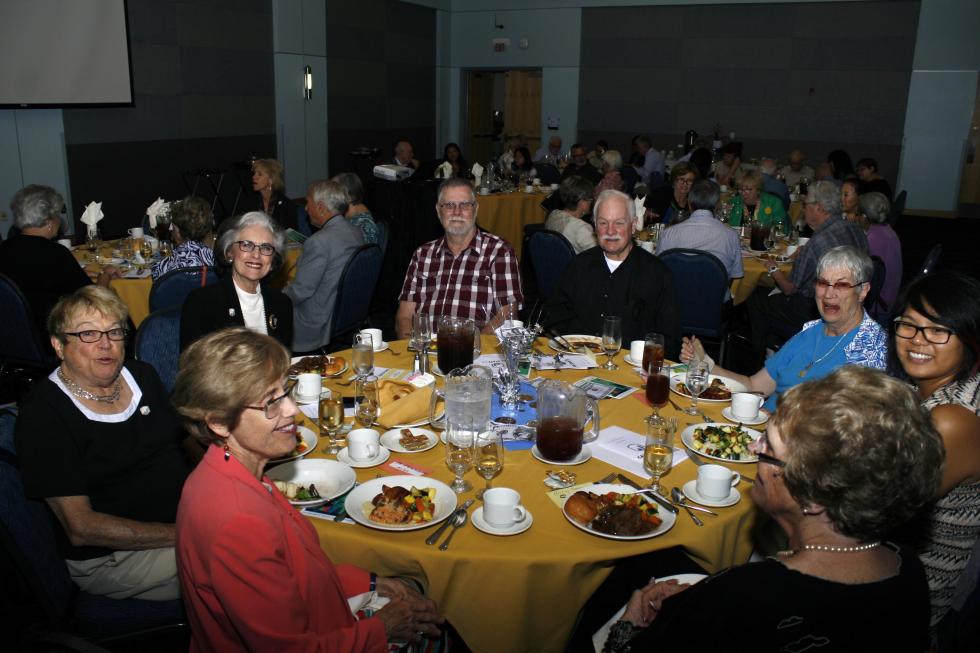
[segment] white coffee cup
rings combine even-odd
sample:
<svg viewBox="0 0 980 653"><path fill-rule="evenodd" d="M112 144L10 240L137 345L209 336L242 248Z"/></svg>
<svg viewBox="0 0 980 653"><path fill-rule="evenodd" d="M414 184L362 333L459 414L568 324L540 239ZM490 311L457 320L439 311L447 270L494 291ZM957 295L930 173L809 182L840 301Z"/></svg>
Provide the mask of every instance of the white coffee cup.
<svg viewBox="0 0 980 653"><path fill-rule="evenodd" d="M528 184L526 186L525 184L524 191L526 193L530 193L534 190L533 189L532 185Z"/></svg>
<svg viewBox="0 0 980 653"><path fill-rule="evenodd" d="M763 397L753 393L736 392L732 394L732 406L731 411L734 418L744 420L754 420L758 418L760 409L764 402Z"/></svg>
<svg viewBox="0 0 980 653"><path fill-rule="evenodd" d="M486 491L483 496L483 519L490 525L500 528L505 528L524 521L527 517L527 511L520 503L520 494L511 488L493 488Z"/></svg>
<svg viewBox="0 0 980 653"><path fill-rule="evenodd" d="M539 178L533 178L533 182L532 182L534 186L540 186L541 184L541 179Z"/></svg>
<svg viewBox="0 0 980 653"><path fill-rule="evenodd" d="M375 351L379 351L382 347L384 343L381 329L372 328L360 330L360 334L365 335L371 335L373 346Z"/></svg>
<svg viewBox="0 0 980 653"><path fill-rule="evenodd" d="M71 240L67 238L62 238L64 239L58 239L57 243L69 249L71 249L72 245Z"/></svg>
<svg viewBox="0 0 980 653"><path fill-rule="evenodd" d="M297 375L296 396L304 399L315 400L319 398L321 390L321 376L317 373L305 373Z"/></svg>
<svg viewBox="0 0 980 653"><path fill-rule="evenodd" d="M489 195L491 190L487 187L481 187L479 191L480 195Z"/></svg>
<svg viewBox="0 0 980 653"><path fill-rule="evenodd" d="M378 432L372 429L354 429L347 435L348 445L348 453L351 459L355 461L365 461L370 460L378 456L380 449L379 440L380 436Z"/></svg>
<svg viewBox="0 0 980 653"><path fill-rule="evenodd" d="M730 496L732 488L740 481L740 474L721 465L713 464L707 464L698 468L696 486L698 494L707 499L724 500Z"/></svg>
<svg viewBox="0 0 980 653"><path fill-rule="evenodd" d="M791 256L798 250L798 246L796 245L788 245L785 250L785 254L787 257Z"/></svg>
<svg viewBox="0 0 980 653"><path fill-rule="evenodd" d="M559 184L557 183L552 183L550 186L551 190L558 190L559 188Z"/></svg>
<svg viewBox="0 0 980 653"><path fill-rule="evenodd" d="M645 345L645 340L633 340L630 344L630 357L638 366L642 361Z"/></svg>
<svg viewBox="0 0 980 653"><path fill-rule="evenodd" d="M809 242L810 238L806 237L801 237L799 238L798 239L798 246L801 247L805 246L807 242Z"/></svg>
<svg viewBox="0 0 980 653"><path fill-rule="evenodd" d="M131 228L127 230L129 237L136 239L140 239L144 237L144 230L140 227L134 227L136 228Z"/></svg>

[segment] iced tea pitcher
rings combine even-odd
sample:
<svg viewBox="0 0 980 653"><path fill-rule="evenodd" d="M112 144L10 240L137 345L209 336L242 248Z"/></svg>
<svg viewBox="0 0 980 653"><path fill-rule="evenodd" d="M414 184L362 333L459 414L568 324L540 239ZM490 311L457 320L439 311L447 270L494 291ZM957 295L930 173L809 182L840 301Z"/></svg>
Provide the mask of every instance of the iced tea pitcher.
<svg viewBox="0 0 980 653"><path fill-rule="evenodd" d="M557 462L566 462L574 459L581 454L583 442L590 442L598 437L600 426L598 404L581 389L558 380L548 380L538 386L537 408L538 420L536 443L538 451L543 458ZM592 424L590 430L584 431L590 420Z"/></svg>

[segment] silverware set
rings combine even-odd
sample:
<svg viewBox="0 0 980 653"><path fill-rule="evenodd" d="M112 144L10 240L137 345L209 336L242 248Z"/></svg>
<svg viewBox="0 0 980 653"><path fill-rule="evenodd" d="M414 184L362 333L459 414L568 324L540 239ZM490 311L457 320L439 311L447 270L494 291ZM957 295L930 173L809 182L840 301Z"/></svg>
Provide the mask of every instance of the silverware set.
<svg viewBox="0 0 980 653"><path fill-rule="evenodd" d="M436 531L426 538L425 543L429 545L435 544L449 526L454 527L445 540L438 548L442 551L447 550L452 539L457 530L464 526L468 520L468 515L467 511L471 505L476 501L473 499L468 499L463 505L451 514Z"/></svg>

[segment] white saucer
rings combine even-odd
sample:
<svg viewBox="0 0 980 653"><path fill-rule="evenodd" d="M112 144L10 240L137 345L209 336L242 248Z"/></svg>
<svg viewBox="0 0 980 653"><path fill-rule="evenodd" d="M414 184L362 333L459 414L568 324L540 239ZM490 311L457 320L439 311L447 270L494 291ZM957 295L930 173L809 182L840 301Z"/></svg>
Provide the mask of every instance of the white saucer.
<svg viewBox="0 0 980 653"><path fill-rule="evenodd" d="M376 466L385 462L390 456L390 452L385 446L380 446L378 455L371 459L364 461L354 461L349 455L347 447L342 448L337 454L337 460L354 468L364 468Z"/></svg>
<svg viewBox="0 0 980 653"><path fill-rule="evenodd" d="M501 528L490 524L483 519L483 507L481 506L474 511L471 516L471 520L475 528L481 531L492 535L503 536L515 535L523 532L529 529L533 522L533 515L527 510L525 519L510 526Z"/></svg>
<svg viewBox="0 0 980 653"><path fill-rule="evenodd" d="M758 415L755 420L749 420L742 418L736 418L732 413L731 405L722 409L722 414L725 419L735 423L741 423L747 425L758 425L767 422L769 418L768 412L761 408Z"/></svg>
<svg viewBox="0 0 980 653"><path fill-rule="evenodd" d="M386 341L382 341L379 345L374 348L374 353L378 353L384 351L388 349L391 344Z"/></svg>
<svg viewBox="0 0 980 653"><path fill-rule="evenodd" d="M308 397L302 396L294 393L293 400L298 404L302 405L306 405L318 403L320 396Z"/></svg>
<svg viewBox="0 0 980 653"><path fill-rule="evenodd" d="M696 480L691 480L684 484L682 491L685 496L696 503L706 506L713 507L726 507L734 505L740 501L741 496L738 490L733 487L729 496L725 499L720 500L707 498L702 496L697 492L696 485Z"/></svg>
<svg viewBox="0 0 980 653"><path fill-rule="evenodd" d="M636 368L642 368L642 361L636 361L631 358L630 354L626 354L624 357L624 361L629 365Z"/></svg>
<svg viewBox="0 0 980 653"><path fill-rule="evenodd" d="M536 459L549 464L563 466L572 466L581 464L591 459L592 455L591 449L587 444L583 444L582 449L579 455L571 460L565 462L561 462L549 460L543 457L535 444L531 449L531 453Z"/></svg>

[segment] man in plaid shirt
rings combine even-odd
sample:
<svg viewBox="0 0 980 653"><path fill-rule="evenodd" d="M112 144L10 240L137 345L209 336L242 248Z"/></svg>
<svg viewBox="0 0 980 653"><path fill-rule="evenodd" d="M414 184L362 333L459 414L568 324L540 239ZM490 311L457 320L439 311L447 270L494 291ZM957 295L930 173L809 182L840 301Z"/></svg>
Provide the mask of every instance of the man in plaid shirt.
<svg viewBox="0 0 980 653"><path fill-rule="evenodd" d="M452 177L441 184L436 209L445 233L444 237L424 244L415 251L405 277L396 318L396 330L400 339L411 335L413 314L423 312L435 317L447 315L472 319L482 331L491 332L497 307L504 307L513 304L519 308L523 299L518 265L514 251L510 244L495 235L479 230L476 225L478 206L472 187L468 181Z"/></svg>

